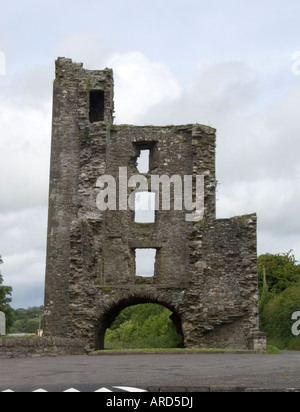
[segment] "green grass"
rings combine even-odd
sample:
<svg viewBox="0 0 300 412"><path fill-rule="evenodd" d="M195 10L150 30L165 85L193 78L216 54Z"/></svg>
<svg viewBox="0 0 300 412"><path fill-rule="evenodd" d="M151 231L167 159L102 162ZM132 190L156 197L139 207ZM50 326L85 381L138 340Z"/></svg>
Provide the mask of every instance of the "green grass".
<svg viewBox="0 0 300 412"><path fill-rule="evenodd" d="M253 353L253 351L240 350L230 349L206 348L199 349L195 348L196 349L176 348L145 348L141 349L108 349L96 351L92 352L92 354L97 354L101 355L101 354L136 353L193 353L208 353L206 352L213 353Z"/></svg>
<svg viewBox="0 0 300 412"><path fill-rule="evenodd" d="M281 354L281 352L276 346L268 345L267 346L267 354Z"/></svg>
<svg viewBox="0 0 300 412"><path fill-rule="evenodd" d="M226 354L235 353L245 354L250 353L248 354L253 354L256 352L249 350L250 351L244 350L231 349L209 348L190 348L192 349L186 348L144 348L128 349L124 349L117 348L115 349L107 349L103 350L95 351L90 354L94 355L117 354L132 354L136 353L140 354L145 353L145 354L152 353L176 353L181 354L204 353L222 353ZM268 345L266 354L271 354L278 355L282 353L276 346Z"/></svg>

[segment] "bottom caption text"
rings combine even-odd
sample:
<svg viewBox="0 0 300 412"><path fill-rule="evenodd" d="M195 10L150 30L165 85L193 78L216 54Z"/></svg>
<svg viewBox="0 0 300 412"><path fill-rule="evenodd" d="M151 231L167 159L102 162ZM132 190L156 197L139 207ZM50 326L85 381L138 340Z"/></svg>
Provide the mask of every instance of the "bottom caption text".
<svg viewBox="0 0 300 412"><path fill-rule="evenodd" d="M126 397L113 396L106 399L106 407L123 407L132 408L133 410L137 410L144 407L180 407L188 409L193 409L194 403L193 396L156 396L143 394L142 396L138 395L135 397Z"/></svg>

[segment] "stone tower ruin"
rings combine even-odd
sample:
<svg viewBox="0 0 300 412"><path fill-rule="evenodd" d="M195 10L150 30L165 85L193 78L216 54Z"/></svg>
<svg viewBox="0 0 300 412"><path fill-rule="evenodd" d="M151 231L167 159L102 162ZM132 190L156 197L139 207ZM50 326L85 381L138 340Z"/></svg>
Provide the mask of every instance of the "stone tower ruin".
<svg viewBox="0 0 300 412"><path fill-rule="evenodd" d="M99 71L83 69L83 65L60 57L56 62L56 77L54 84L53 118L45 301L45 334L52 336L82 338L90 349L103 349L106 330L125 307L143 303L159 303L172 311L171 319L183 338L185 347L206 347L244 349L253 349L253 332L258 329L258 307L256 214L225 219L216 219L216 191L215 158L216 131L211 127L195 124L159 127L151 126L114 125L113 73L111 69ZM128 185L125 193L120 183L128 183L130 176L143 175L147 182L153 176L181 176L184 183L184 176L204 176L203 210L201 219L187 219L187 210L171 207L170 211L157 208L152 222L136 222L135 211L130 208L110 208L100 211L96 204L99 193L99 176L112 176L116 183L116 205L127 199L133 189ZM140 276L136 269L137 250L151 249L155 255L153 276ZM149 171L141 174L137 167L137 159L146 149L149 156ZM174 204L175 184L170 184L171 200ZM162 195L157 193L159 204ZM195 190L193 185L193 197L195 201ZM126 170L126 176L119 173Z"/></svg>

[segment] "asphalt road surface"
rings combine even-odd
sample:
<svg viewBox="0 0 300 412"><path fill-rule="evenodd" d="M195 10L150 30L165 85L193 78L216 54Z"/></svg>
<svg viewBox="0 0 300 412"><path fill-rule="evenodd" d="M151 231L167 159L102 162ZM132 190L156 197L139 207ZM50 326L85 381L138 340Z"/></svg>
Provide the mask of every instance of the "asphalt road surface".
<svg viewBox="0 0 300 412"><path fill-rule="evenodd" d="M235 388L275 389L300 388L300 352L285 352L281 355L229 354L141 354L96 356L79 356L48 358L0 359L0 391L31 392L41 389L51 392L62 392L72 388L82 392L94 392L100 389L105 388L114 391L120 391L115 386L135 387L152 391L169 391L173 389L180 391L199 391L207 389L213 390Z"/></svg>

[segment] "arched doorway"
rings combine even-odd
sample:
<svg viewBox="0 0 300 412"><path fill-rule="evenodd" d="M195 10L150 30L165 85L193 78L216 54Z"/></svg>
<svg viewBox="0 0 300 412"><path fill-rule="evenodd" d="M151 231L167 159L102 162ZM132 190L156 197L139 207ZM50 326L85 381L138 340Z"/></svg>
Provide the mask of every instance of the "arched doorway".
<svg viewBox="0 0 300 412"><path fill-rule="evenodd" d="M179 338L173 341L177 343L174 347L183 346L183 335L181 323L181 319L177 312L167 304L153 300L138 298L131 298L129 299L125 299L112 306L101 318L96 331L95 342L95 350L101 350L106 349L105 344L105 338L107 330L113 325L116 320L117 326L121 324L125 316L125 322L130 318L132 314L134 315L131 323L135 321L138 317L140 322L146 320L144 325L140 323L139 327L135 328L133 324L132 326L135 330L132 336L137 336L137 328L145 333L149 325L149 333L151 328L151 321L156 322L155 318L155 314L158 314L157 324L156 327L160 327L162 319L160 317L165 318L167 327L174 330L171 331L173 337L178 334ZM156 339L148 339L148 342L152 342L152 347L156 347L160 341L159 336L164 340L164 334L158 331ZM158 310L158 306L165 308L170 312ZM150 320L152 308L149 306L153 306L153 316ZM152 330L152 338L154 337L154 330ZM137 315L140 310L141 314L137 316ZM125 310L125 315L121 313ZM170 321L171 326L167 324ZM166 317L166 313L169 315ZM165 342L165 347L167 347Z"/></svg>
<svg viewBox="0 0 300 412"><path fill-rule="evenodd" d="M162 305L149 303L130 306L124 309L118 316L109 329L106 330L104 349L134 349L173 348L182 347L182 336L178 334L174 325L171 319L172 312Z"/></svg>

